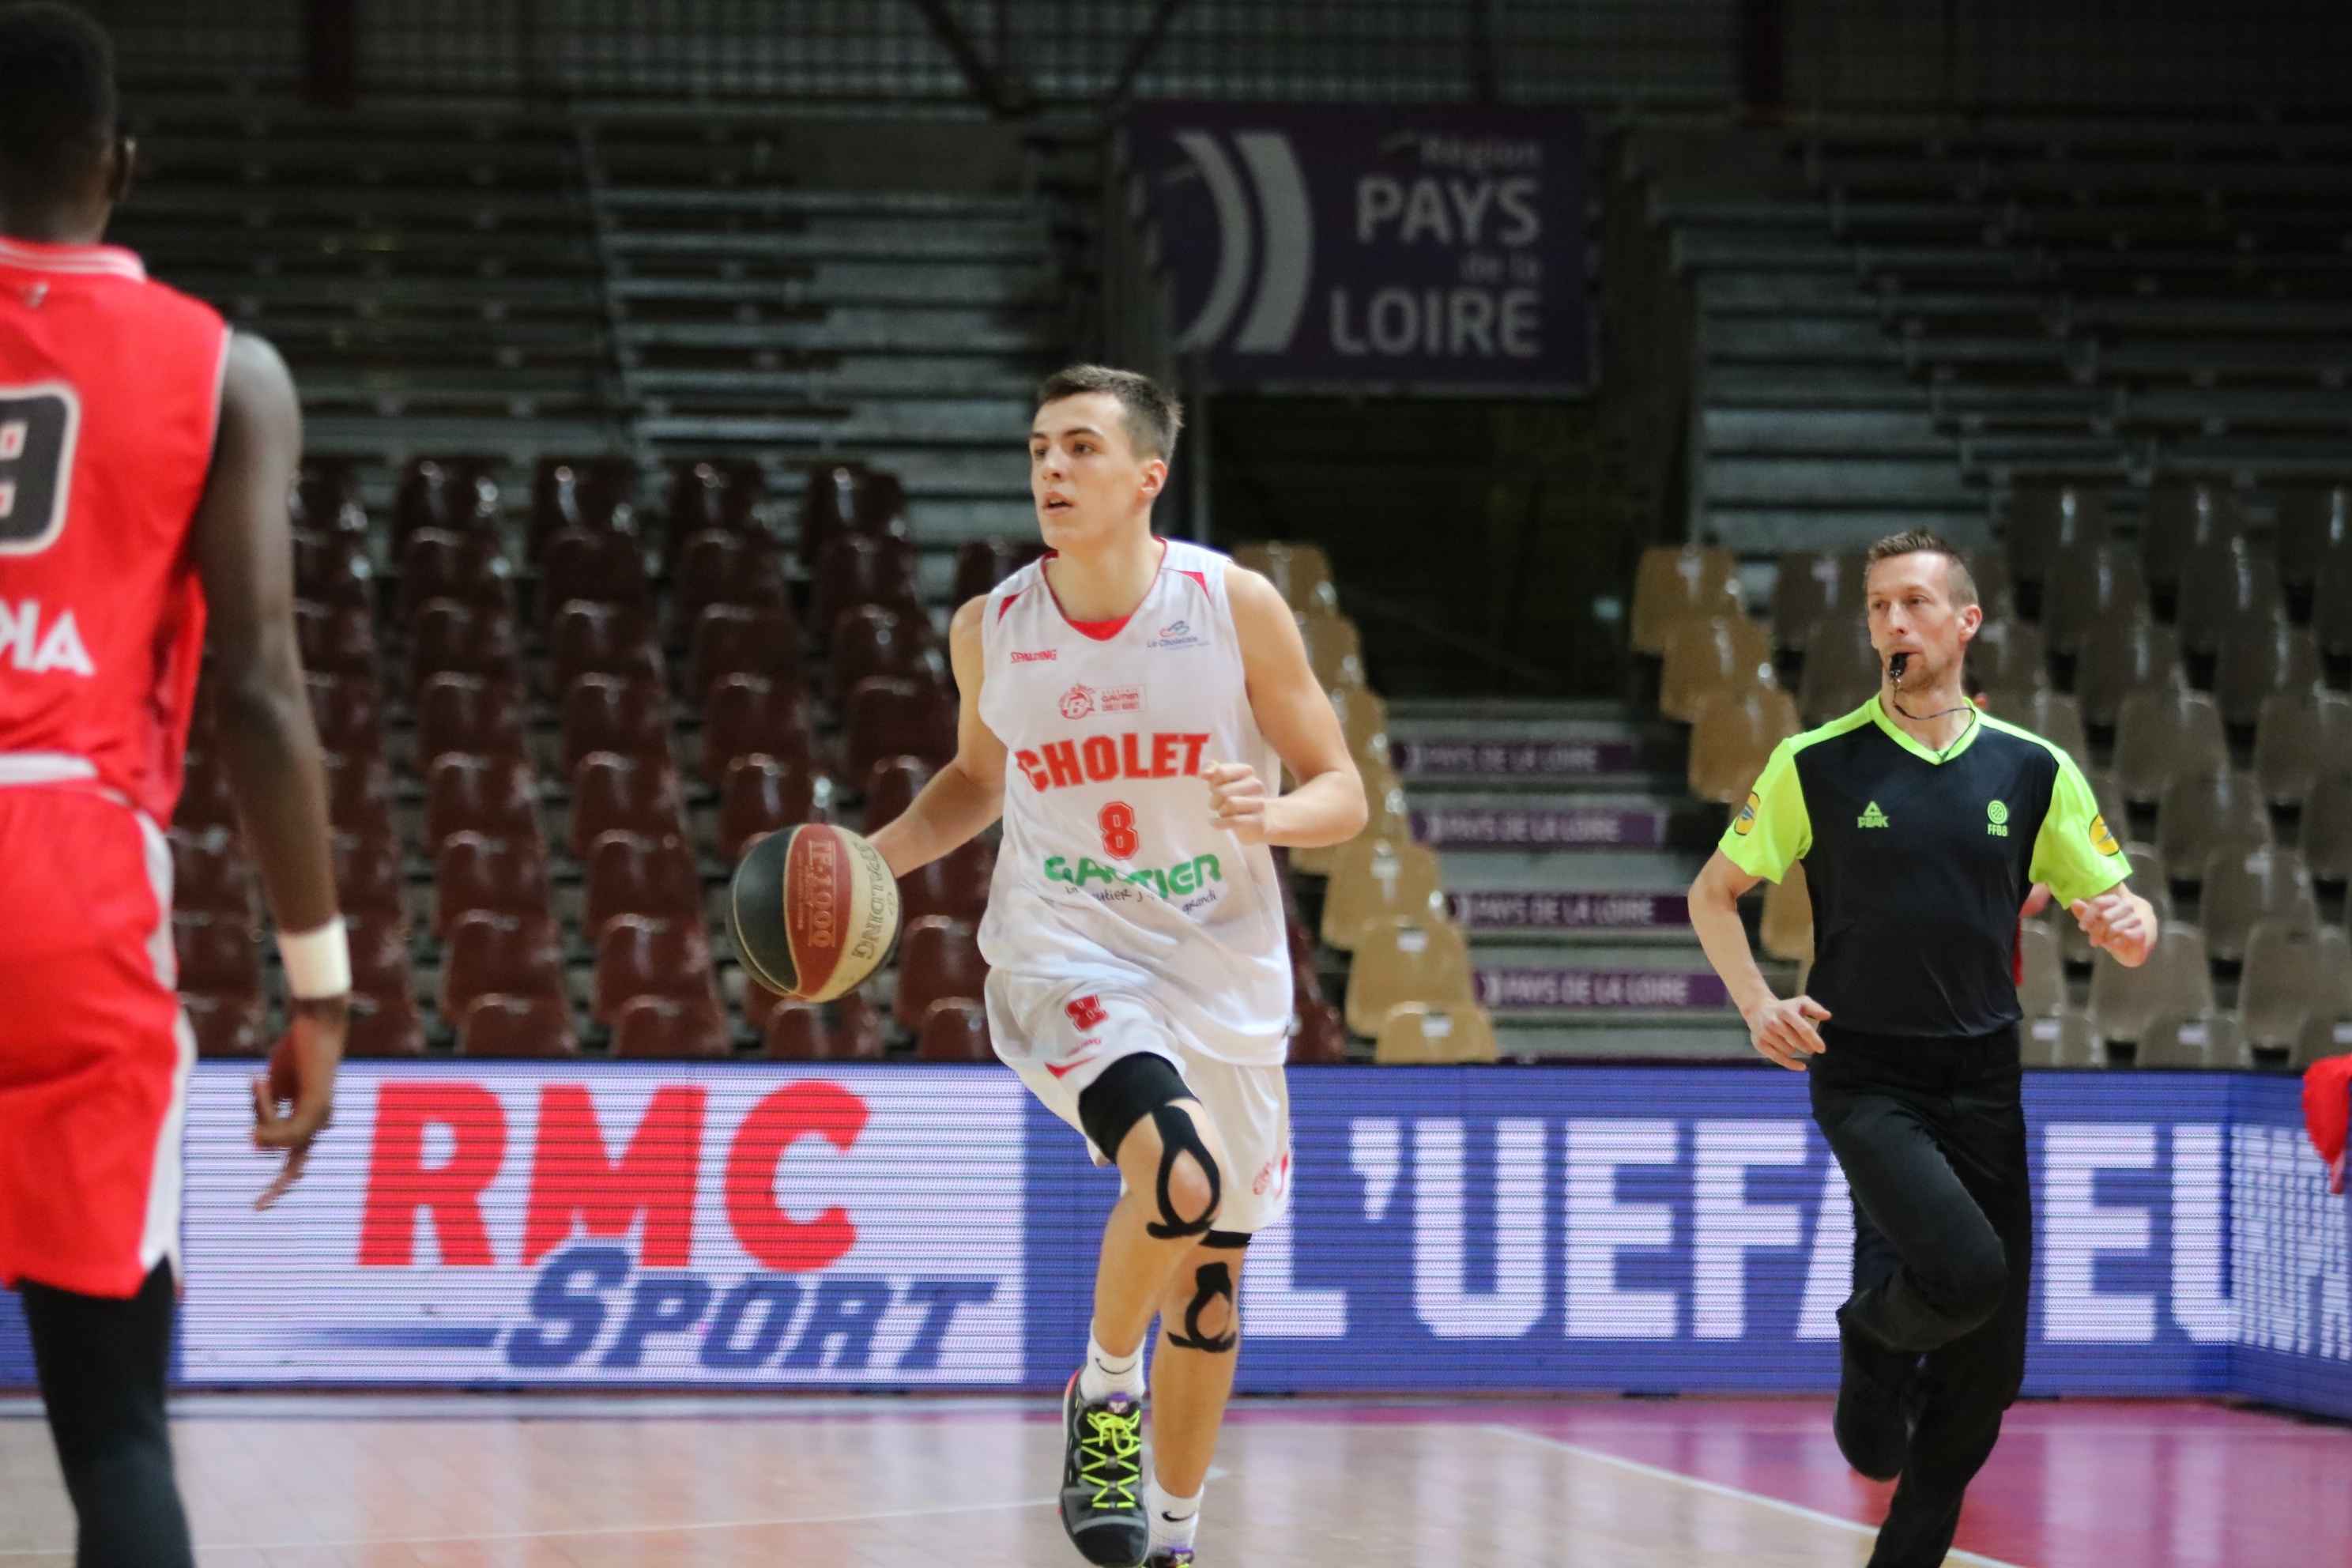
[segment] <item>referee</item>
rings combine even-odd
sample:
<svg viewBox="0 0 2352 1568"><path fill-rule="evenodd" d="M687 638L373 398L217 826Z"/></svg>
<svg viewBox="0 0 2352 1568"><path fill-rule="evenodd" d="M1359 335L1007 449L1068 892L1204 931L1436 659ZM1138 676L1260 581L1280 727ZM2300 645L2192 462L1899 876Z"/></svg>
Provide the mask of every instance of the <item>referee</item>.
<svg viewBox="0 0 2352 1568"><path fill-rule="evenodd" d="M1865 605L1872 644L1885 666L1880 692L1853 712L1780 743L1688 895L1691 921L1764 1057L1791 1069L1808 1067L1813 1115L1846 1174L1855 1203L1854 1293L1839 1310L1843 1373L1832 1428L1843 1455L1871 1479L1900 1478L1870 1568L1931 1568L1946 1559L1967 1484L1989 1457L2023 1373L2032 1221L2021 1099L2015 962L2021 908L2037 882L2065 901L2093 944L2134 967L2147 960L2158 929L2151 906L2122 886L2129 868L2074 761L2051 742L1979 713L1962 692L1966 647L1984 619L1967 564L1934 533L1917 530L1882 540L1869 551ZM1776 999L1753 961L1736 900L1761 879L1778 879L1803 861L1817 945L1809 995Z"/></svg>

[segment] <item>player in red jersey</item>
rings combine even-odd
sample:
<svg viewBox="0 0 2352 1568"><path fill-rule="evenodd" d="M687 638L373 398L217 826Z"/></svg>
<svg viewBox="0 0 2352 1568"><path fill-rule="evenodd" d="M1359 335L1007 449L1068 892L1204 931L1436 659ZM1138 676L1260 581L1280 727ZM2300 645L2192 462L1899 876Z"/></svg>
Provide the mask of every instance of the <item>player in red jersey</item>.
<svg viewBox="0 0 2352 1568"><path fill-rule="evenodd" d="M327 1121L344 1030L349 970L329 856L325 784L298 656L286 495L299 458L300 425L290 378L274 352L199 303L148 280L135 256L99 243L131 180L134 149L119 132L110 47L99 27L66 5L0 5L0 1279L21 1291L53 1437L79 1523L79 1563L129 1568L192 1563L165 1426L164 1387L176 1291L183 1107L194 1040L175 997L167 824L177 797L198 663L210 632L221 750L287 957L293 1023L256 1086L257 1144L287 1152L280 1191Z"/></svg>

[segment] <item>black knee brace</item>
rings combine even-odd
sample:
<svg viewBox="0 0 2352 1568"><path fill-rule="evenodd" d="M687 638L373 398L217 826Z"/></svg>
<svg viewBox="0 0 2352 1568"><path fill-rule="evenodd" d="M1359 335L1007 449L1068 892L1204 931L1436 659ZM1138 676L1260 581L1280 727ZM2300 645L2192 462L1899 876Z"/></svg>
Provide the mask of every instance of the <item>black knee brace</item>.
<svg viewBox="0 0 2352 1568"><path fill-rule="evenodd" d="M1147 1234L1160 1240L1208 1235L1222 1201L1222 1180L1218 1166L1201 1140L1192 1116L1175 1103L1194 1098L1173 1064L1158 1055L1139 1054L1118 1060L1078 1097L1079 1118L1089 1138L1112 1161L1134 1123L1149 1114L1162 1143L1156 1194L1161 1220L1147 1223ZM1170 1182L1179 1153L1190 1153L1204 1173L1209 1191L1208 1208L1195 1220L1187 1220L1174 1211Z"/></svg>
<svg viewBox="0 0 2352 1568"><path fill-rule="evenodd" d="M1232 1353L1238 1345L1237 1307L1232 1273L1227 1264L1220 1261L1202 1265L1195 1269L1195 1295L1185 1310L1183 1331L1166 1331L1170 1345L1213 1354ZM1221 1298L1227 1305L1230 1320L1225 1332L1212 1336L1202 1331L1201 1316Z"/></svg>

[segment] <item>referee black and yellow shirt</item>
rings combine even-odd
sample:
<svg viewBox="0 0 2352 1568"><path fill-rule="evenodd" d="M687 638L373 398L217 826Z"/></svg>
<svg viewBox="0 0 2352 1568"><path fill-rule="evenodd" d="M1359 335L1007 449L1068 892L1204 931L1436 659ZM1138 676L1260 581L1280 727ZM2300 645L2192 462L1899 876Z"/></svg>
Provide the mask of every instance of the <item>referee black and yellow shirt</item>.
<svg viewBox="0 0 2352 1568"><path fill-rule="evenodd" d="M2021 1018L2013 966L2021 906L2033 883L2046 883L2062 904L2096 895L2122 882L2131 869L2076 763L2053 743L1982 714L1942 753L1930 750L1891 721L1875 696L1853 712L1780 743L1719 844L1724 856L1749 874L1777 882L1801 860L1812 907L1815 955L1807 992L1833 1016L1831 1026L1905 1037L1974 1037Z"/></svg>

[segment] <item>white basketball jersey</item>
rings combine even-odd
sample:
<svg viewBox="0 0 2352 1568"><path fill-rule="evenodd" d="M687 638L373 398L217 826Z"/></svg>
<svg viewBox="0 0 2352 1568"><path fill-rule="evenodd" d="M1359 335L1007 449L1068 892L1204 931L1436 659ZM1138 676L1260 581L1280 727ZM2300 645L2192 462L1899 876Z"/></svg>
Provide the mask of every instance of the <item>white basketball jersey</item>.
<svg viewBox="0 0 2352 1568"><path fill-rule="evenodd" d="M1083 979L1149 995L1209 1056L1244 1065L1278 1064L1285 1059L1292 984L1280 890L1270 851L1213 826L1202 768L1213 762L1247 762L1276 789L1281 764L1255 724L1225 586L1226 557L1196 545L1168 540L1160 571L1139 606L1116 633L1098 641L1065 617L1039 561L993 589L983 612L984 678L979 716L1008 749L1003 839L979 943L992 966L1034 979Z"/></svg>

